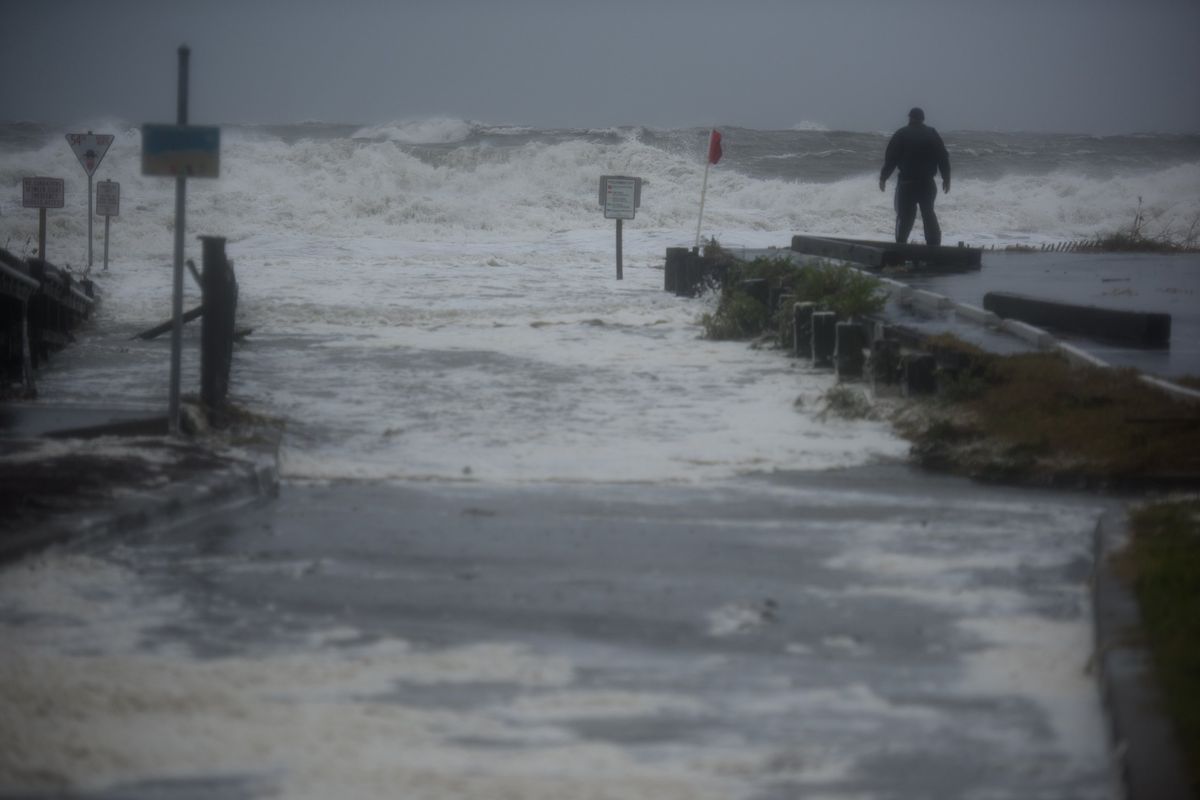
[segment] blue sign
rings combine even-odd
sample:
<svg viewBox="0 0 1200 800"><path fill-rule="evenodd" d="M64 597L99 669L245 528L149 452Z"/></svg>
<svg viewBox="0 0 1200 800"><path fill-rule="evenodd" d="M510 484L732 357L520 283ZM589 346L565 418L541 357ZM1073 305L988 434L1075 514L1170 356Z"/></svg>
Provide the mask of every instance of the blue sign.
<svg viewBox="0 0 1200 800"><path fill-rule="evenodd" d="M146 124L142 126L142 174L175 177L215 178L219 176L220 128L214 126L166 125Z"/></svg>

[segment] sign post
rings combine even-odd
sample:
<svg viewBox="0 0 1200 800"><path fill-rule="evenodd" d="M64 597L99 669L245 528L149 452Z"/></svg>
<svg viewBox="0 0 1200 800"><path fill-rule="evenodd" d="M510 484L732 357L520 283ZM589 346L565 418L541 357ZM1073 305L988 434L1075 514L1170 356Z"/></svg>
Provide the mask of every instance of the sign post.
<svg viewBox="0 0 1200 800"><path fill-rule="evenodd" d="M38 257L46 261L46 208L63 208L65 199L64 180L59 178L39 177L23 178L22 186L23 190L23 208L39 208Z"/></svg>
<svg viewBox="0 0 1200 800"><path fill-rule="evenodd" d="M190 49L185 44L178 49L178 78L177 125L147 125L142 126L142 174L174 177L176 182L172 312L171 363L168 417L169 429L174 435L179 432L181 358L186 181L187 177L219 177L219 127L188 126L188 82Z"/></svg>
<svg viewBox="0 0 1200 800"><path fill-rule="evenodd" d="M623 246L622 227L624 219L635 219L636 209L640 206L642 178L622 176L601 176L600 187L600 202L604 209L605 218L616 220L616 280L623 280L622 250Z"/></svg>
<svg viewBox="0 0 1200 800"><path fill-rule="evenodd" d="M95 172L114 139L113 135L98 135L89 131L85 134L67 134L66 138L77 158L85 170L88 177L88 267L93 265L93 176Z"/></svg>
<svg viewBox="0 0 1200 800"><path fill-rule="evenodd" d="M96 185L96 213L105 218L103 269L107 272L109 257L109 239L111 216L119 216L120 184L106 179Z"/></svg>

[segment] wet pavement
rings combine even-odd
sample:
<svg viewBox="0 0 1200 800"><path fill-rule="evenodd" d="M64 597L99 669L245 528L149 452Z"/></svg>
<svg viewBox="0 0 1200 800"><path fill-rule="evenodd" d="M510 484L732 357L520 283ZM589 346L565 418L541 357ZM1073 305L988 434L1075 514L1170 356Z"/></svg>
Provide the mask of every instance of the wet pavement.
<svg viewBox="0 0 1200 800"><path fill-rule="evenodd" d="M1095 679L1086 669L1093 649L1088 584L1095 522L1108 505L1094 496L995 488L885 465L820 473L782 473L699 486L635 485L289 484L279 502L198 523L46 554L0 584L0 624L17 657L0 662L0 714L37 720L0 749L0 773L16 762L47 785L74 785L90 797L284 797L927 798L1107 798L1116 796Z"/></svg>
<svg viewBox="0 0 1200 800"><path fill-rule="evenodd" d="M932 291L962 302L982 307L984 294L991 291L1013 292L1048 300L1128 311L1169 313L1172 319L1170 348L1162 350L1127 347L1057 332L1058 338L1082 348L1115 366L1130 367L1161 377L1200 376L1200 255L1028 253L985 252L981 271L946 275L900 276L900 280L916 288ZM965 323L949 322L960 329Z"/></svg>

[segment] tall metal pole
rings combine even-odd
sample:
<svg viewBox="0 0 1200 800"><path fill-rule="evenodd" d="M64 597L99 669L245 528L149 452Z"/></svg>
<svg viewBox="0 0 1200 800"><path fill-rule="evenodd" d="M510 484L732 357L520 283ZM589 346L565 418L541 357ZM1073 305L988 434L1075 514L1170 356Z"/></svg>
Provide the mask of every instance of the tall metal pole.
<svg viewBox="0 0 1200 800"><path fill-rule="evenodd" d="M171 434L180 433L180 405L183 289L186 177L180 174L176 179L176 207L172 311L172 324L168 425ZM190 49L184 44L178 51L178 86L177 125L187 125L188 109L188 78Z"/></svg>
<svg viewBox="0 0 1200 800"><path fill-rule="evenodd" d="M703 182L699 216L697 225L695 241L695 248L698 249L700 244L700 238L703 215L709 170L711 163L706 161L706 165Z"/></svg>
<svg viewBox="0 0 1200 800"><path fill-rule="evenodd" d="M39 208L39 222L38 245L38 257L47 261L46 248L47 208Z"/></svg>
<svg viewBox="0 0 1200 800"><path fill-rule="evenodd" d="M108 270L109 250L109 239L111 215L106 215L104 247L103 268L106 272Z"/></svg>
<svg viewBox="0 0 1200 800"><path fill-rule="evenodd" d="M94 211L93 176L90 172L88 175L88 265L90 268L93 264L93 219Z"/></svg>
<svg viewBox="0 0 1200 800"><path fill-rule="evenodd" d="M623 220L619 217L616 221L616 276L617 280L623 280L622 250L622 226Z"/></svg>

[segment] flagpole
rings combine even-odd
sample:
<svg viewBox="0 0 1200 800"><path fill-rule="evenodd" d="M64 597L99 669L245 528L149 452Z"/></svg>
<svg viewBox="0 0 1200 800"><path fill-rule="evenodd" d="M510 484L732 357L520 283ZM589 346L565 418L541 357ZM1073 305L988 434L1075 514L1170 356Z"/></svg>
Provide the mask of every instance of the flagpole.
<svg viewBox="0 0 1200 800"><path fill-rule="evenodd" d="M706 195L707 183L711 162L706 156L706 165L702 187L702 191L699 215L696 232L695 243L694 248L699 249L701 228Z"/></svg>

